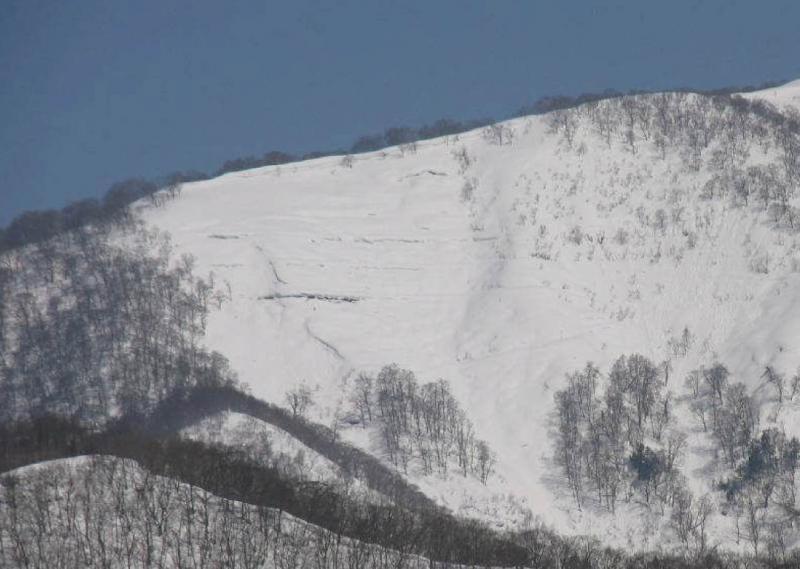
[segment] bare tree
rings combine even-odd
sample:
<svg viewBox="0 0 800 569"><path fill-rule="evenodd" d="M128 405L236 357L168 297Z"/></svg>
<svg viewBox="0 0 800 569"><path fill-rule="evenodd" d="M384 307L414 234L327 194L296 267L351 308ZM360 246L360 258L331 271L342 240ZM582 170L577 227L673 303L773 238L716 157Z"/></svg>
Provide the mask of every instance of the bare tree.
<svg viewBox="0 0 800 569"><path fill-rule="evenodd" d="M460 147L452 151L452 155L456 161L458 165L459 169L459 173L464 174L474 162L475 159L469 153L465 145Z"/></svg>
<svg viewBox="0 0 800 569"><path fill-rule="evenodd" d="M483 138L491 144L503 146L502 145L512 144L514 133L510 126L500 123L492 123L484 128L482 132Z"/></svg>
<svg viewBox="0 0 800 569"><path fill-rule="evenodd" d="M309 388L306 385L302 384L286 392L285 397L286 402L290 409L293 417L303 417L307 411L314 403L312 394Z"/></svg>
<svg viewBox="0 0 800 569"><path fill-rule="evenodd" d="M783 403L785 380L784 376L776 371L772 366L766 366L764 372L761 377L765 378L766 382L774 386L778 396L778 402Z"/></svg>
<svg viewBox="0 0 800 569"><path fill-rule="evenodd" d="M359 414L362 426L366 427L367 423L373 421L372 408L372 399L374 379L369 375L363 372L356 375L355 384L351 397L351 401Z"/></svg>

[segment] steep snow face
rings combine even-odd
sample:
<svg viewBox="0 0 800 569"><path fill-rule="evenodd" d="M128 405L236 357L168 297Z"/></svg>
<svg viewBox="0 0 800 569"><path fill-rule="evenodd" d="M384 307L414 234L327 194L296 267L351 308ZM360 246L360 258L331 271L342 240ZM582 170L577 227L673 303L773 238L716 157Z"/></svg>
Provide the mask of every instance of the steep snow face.
<svg viewBox="0 0 800 569"><path fill-rule="evenodd" d="M171 233L178 251L195 254L200 272L213 271L217 285L231 296L209 319L208 346L223 353L256 396L281 403L285 392L303 382L315 391L314 419L330 422L348 410L347 388L355 371L374 371L392 361L415 372L421 381L446 378L473 422L498 455L498 474L482 498L490 502L497 493L512 494L562 531L592 532L617 543L636 539L644 524L636 518L597 524L594 512L575 513L549 456L553 392L564 384L564 374L592 361L605 371L618 355L639 352L658 362L672 359L671 388L680 396L687 371L718 360L728 365L735 379L763 392L761 374L768 363L790 373L800 361L800 284L797 272L798 242L794 232L775 228L766 212L700 196L712 172L686 168L676 147L662 155L647 141L632 148L616 138L608 143L586 128L579 128L571 148L548 129L548 117L529 117L506 122L503 144L485 130L420 143L416 152L396 148L353 157L352 165L337 157L229 174L213 180L185 185L181 197L162 208L143 210L147 221ZM420 480L424 488L458 510L477 495L453 478L446 482ZM694 339L687 355L675 356L668 346L687 327ZM708 459L692 455L686 464L687 477L701 472ZM756 164L771 160L770 150L753 150L747 161ZM773 418L794 426L794 413L788 404ZM370 448L370 439L355 426L346 436ZM688 412L678 406L679 419L690 429ZM694 480L695 490L709 492L708 481Z"/></svg>

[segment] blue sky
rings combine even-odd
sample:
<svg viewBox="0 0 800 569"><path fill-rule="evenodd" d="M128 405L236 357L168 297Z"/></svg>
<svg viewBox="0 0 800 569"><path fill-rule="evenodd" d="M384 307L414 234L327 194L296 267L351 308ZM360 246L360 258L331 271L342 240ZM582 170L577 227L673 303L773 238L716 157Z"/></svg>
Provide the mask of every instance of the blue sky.
<svg viewBox="0 0 800 569"><path fill-rule="evenodd" d="M4 0L0 18L0 225L25 209L59 207L77 198L99 195L114 181L133 176L153 177L176 170L214 170L226 159L278 149L293 153L347 146L358 136L396 125L415 126L441 118L503 117L540 96L615 89L706 88L800 77L800 2L715 0L694 1L443 1L214 1Z"/></svg>

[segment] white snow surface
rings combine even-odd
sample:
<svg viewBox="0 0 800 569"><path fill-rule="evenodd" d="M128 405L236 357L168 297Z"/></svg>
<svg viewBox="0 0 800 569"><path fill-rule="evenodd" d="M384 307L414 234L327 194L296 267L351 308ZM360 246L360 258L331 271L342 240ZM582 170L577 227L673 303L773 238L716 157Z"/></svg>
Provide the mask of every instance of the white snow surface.
<svg viewBox="0 0 800 569"><path fill-rule="evenodd" d="M674 154L661 161L646 145L633 155L616 143L609 148L589 132L578 133L575 152L547 132L546 117L527 117L505 123L515 133L512 145L492 145L479 131L419 143L416 153L403 153L397 148L356 156L350 169L339 156L227 174L216 179L184 185L181 197L160 208L142 207L145 220L171 234L177 251L195 255L199 272L214 272L217 287L231 295L210 317L207 344L225 355L256 396L281 404L286 391L303 382L313 388L316 403L310 417L330 425L335 415L348 411L347 386L356 371L375 372L391 362L414 371L421 382L445 378L481 436L498 454L497 474L486 487L454 475L445 480L408 475L427 492L455 510L503 518L509 495L562 532L594 534L608 542L639 547L669 541L668 531L631 507L615 516L589 508L576 512L551 459L549 433L554 392L564 384L564 374L592 361L605 371L618 355L638 352L660 362L669 356L667 341L687 327L697 339L688 356L674 359L670 388L680 395L686 372L719 359L729 367L734 378L769 397L760 377L766 363L791 374L800 362L800 277L796 271L800 252L796 235L772 227L765 213L698 196L709 172L687 172ZM711 459L697 446L687 456L683 469L698 493L710 493ZM790 403L778 409L770 402L761 412L800 435L799 415ZM376 448L360 427L350 427L344 436L372 451ZM800 90L797 81L765 95L791 100ZM688 432L696 428L685 407L677 407L679 421ZM472 163L464 170L452 153L465 147ZM663 231L653 224L659 209L668 219ZM719 527L713 541L728 542L728 528ZM467 180L476 188L470 197L463 192Z"/></svg>
<svg viewBox="0 0 800 569"><path fill-rule="evenodd" d="M800 80L796 80L776 87L754 92L743 94L747 98L758 98L763 99L779 107L791 107L800 111Z"/></svg>

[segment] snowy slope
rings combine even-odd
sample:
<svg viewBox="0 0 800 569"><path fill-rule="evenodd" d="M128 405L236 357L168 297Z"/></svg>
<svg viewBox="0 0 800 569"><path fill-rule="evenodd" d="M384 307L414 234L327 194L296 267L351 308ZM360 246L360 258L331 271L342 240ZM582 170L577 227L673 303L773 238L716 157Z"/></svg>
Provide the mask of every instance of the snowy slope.
<svg viewBox="0 0 800 569"><path fill-rule="evenodd" d="M447 379L478 430L498 454L498 475L477 499L487 503L510 494L561 531L596 534L614 543L641 542L642 520L620 517L596 524L597 512L577 512L561 487L548 440L554 391L562 386L565 374L593 360L604 372L618 355L639 352L659 362L670 356L668 342L687 326L697 340L688 356L674 359L672 387L679 395L686 372L718 359L753 390L762 389L760 376L766 363L790 374L800 362L800 276L795 272L800 256L796 235L772 227L765 213L698 196L710 172L686 170L674 152L662 160L645 144L633 155L616 142L608 147L594 133L579 131L574 150L548 132L547 116L516 119L505 124L514 134L512 144L495 145L480 131L420 143L415 154L394 149L356 156L351 168L335 157L235 173L185 186L179 199L160 209L143 208L146 221L170 232L178 251L195 254L200 272L213 271L219 288L230 292L230 300L210 317L208 345L224 354L255 395L281 404L285 391L302 383L313 386L316 403L311 417L329 424L339 412L348 410L347 386L356 371L375 371L392 361L415 372L421 381ZM419 480L423 488L458 511L477 493L454 478L449 481ZM765 95L791 101L799 88L795 82ZM795 412L786 405L777 420L795 428ZM369 448L371 443L355 426L347 437ZM686 469L702 470L703 458L690 455ZM470 159L468 165L454 155L464 148ZM708 492L707 481L695 480L696 490Z"/></svg>
<svg viewBox="0 0 800 569"><path fill-rule="evenodd" d="M748 98L757 98L765 100L780 107L791 107L800 111L800 80L796 80L777 87L749 93L742 95Z"/></svg>
<svg viewBox="0 0 800 569"><path fill-rule="evenodd" d="M276 426L251 416L235 412L225 411L207 418L181 431L182 437L210 444L231 446L244 452L258 463L277 468L286 479L320 482L335 486L347 486L347 490L375 503L387 502L388 498L369 488L363 481L347 476L341 467L295 438L291 434Z"/></svg>
<svg viewBox="0 0 800 569"><path fill-rule="evenodd" d="M250 416L234 412L222 412L182 430L181 437L213 444L227 445L239 448L261 464L278 467L297 477L313 481L335 481L340 475L339 467L323 456L306 446L282 429Z"/></svg>

